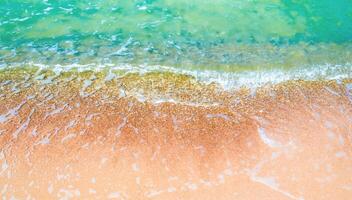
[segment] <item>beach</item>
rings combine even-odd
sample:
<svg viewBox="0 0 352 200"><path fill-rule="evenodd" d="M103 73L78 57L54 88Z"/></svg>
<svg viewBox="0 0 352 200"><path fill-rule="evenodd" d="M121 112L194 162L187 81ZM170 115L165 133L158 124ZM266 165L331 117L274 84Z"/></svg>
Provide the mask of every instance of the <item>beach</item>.
<svg viewBox="0 0 352 200"><path fill-rule="evenodd" d="M255 89L255 94L247 88L230 91L222 90L214 84L201 84L188 76L173 74L152 73L140 75L129 75L109 80L106 72L69 72L58 74L45 70L39 73L17 69L3 72L1 79L1 142L1 181L3 198L11 198L11 194L21 199L81 198L160 199L227 199L231 198L242 199L345 199L351 195L351 119L352 115L351 98L351 80L335 81L288 81L273 85L268 84ZM148 100L148 95L159 96L159 101ZM171 101L171 97L182 103Z"/></svg>

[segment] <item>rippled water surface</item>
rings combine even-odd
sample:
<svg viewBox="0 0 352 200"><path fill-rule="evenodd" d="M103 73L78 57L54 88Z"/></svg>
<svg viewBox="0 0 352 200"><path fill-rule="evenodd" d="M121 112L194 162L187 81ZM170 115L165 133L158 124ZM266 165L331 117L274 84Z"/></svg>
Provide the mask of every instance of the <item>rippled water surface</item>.
<svg viewBox="0 0 352 200"><path fill-rule="evenodd" d="M0 0L0 194L3 199L213 199L221 200L278 199L352 199L352 2L348 0L45 0Z"/></svg>
<svg viewBox="0 0 352 200"><path fill-rule="evenodd" d="M106 1L66 0L60 1L42 0L3 0L0 7L0 62L4 67L16 63L66 64L78 63L83 64L98 63L164 65L180 68L222 70L229 71L294 67L327 64L344 64L352 61L352 2L348 0L329 1L299 0L294 1L284 0L180 0L135 0L131 1L111 0Z"/></svg>

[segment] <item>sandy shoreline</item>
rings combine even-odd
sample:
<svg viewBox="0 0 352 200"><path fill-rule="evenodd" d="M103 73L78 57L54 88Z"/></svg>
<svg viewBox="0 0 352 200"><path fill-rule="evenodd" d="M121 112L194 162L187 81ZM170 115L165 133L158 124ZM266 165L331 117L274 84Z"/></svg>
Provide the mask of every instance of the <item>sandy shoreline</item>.
<svg viewBox="0 0 352 200"><path fill-rule="evenodd" d="M36 79L25 73L17 73L1 75L0 114L0 191L5 198L15 197L21 199L79 198L154 199L277 199L346 199L352 195L352 152L351 148L352 132L351 80L337 81L291 81L275 85L264 86L254 92L245 88L235 92L223 91L215 85L203 85L186 76L161 75L152 73L141 76L132 75L122 79L107 81L98 75L88 74L59 76L52 79L47 75ZM180 103L169 102L151 103L148 98L157 96L161 99L174 99Z"/></svg>

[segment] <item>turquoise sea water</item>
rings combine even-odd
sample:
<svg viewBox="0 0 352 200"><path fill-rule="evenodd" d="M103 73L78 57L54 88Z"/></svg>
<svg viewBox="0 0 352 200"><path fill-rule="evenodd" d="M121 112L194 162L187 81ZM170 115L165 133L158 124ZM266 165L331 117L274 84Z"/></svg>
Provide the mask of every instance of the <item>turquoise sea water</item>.
<svg viewBox="0 0 352 200"><path fill-rule="evenodd" d="M0 0L0 64L5 67L17 63L38 63L46 65L60 64L64 65L97 63L102 64L161 65L189 69L228 71L245 71L282 68L307 67L315 65L340 65L344 66L352 61L352 1L348 0L189 0L55 0Z"/></svg>

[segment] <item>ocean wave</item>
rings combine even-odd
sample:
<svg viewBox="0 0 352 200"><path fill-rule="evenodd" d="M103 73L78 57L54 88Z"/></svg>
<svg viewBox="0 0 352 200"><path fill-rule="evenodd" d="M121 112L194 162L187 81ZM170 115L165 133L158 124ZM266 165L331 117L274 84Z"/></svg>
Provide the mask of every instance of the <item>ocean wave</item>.
<svg viewBox="0 0 352 200"><path fill-rule="evenodd" d="M210 70L188 70L170 66L152 65L110 64L95 64L95 63L83 65L79 64L61 65L48 65L36 63L19 63L0 68L3 71L17 69L22 70L23 68L35 70L37 75L40 75L44 71L52 71L57 75L66 72L103 72L105 75L104 81L109 81L115 78L120 78L130 74L136 74L143 75L149 73L171 73L175 75L184 75L192 77L197 81L203 84L216 84L224 90L231 90L245 87L254 89L267 84L276 84L292 80L305 80L309 81L318 80L333 80L340 81L344 79L352 78L352 64L348 63L343 65L334 65L330 64L306 66L290 69L283 69L257 70L234 72L229 72Z"/></svg>

